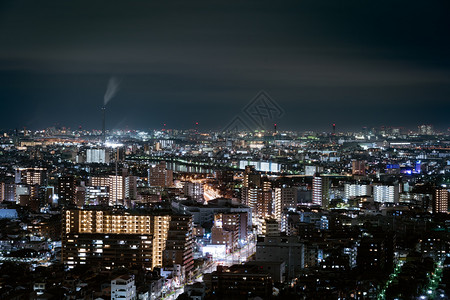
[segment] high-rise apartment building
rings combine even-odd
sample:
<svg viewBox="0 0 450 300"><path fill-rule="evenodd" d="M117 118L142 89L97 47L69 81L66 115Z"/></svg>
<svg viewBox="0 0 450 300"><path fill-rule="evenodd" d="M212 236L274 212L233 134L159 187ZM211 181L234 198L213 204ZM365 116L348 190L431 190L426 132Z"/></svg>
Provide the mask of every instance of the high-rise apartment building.
<svg viewBox="0 0 450 300"><path fill-rule="evenodd" d="M118 204L123 204L124 199L137 199L137 180L135 176L110 175L108 176L95 176L90 178L90 186L97 188L94 190L99 190L103 192L106 186L109 198L108 205L112 206Z"/></svg>
<svg viewBox="0 0 450 300"><path fill-rule="evenodd" d="M178 275L186 278L193 269L194 265L193 256L193 227L192 216L185 214L180 215L171 215L164 249L163 250L163 267L171 267L175 269L178 265L179 274Z"/></svg>
<svg viewBox="0 0 450 300"><path fill-rule="evenodd" d="M137 178L138 177L129 175L124 178L125 198L128 199L137 199Z"/></svg>
<svg viewBox="0 0 450 300"><path fill-rule="evenodd" d="M278 222L282 222L281 221L282 214L285 209L292 208L296 208L297 206L297 189L293 187L282 187L280 188L275 188L274 195L275 217L275 218Z"/></svg>
<svg viewBox="0 0 450 300"><path fill-rule="evenodd" d="M33 167L35 168L16 168L15 177L15 182L30 185L45 185L47 180L47 169L45 168Z"/></svg>
<svg viewBox="0 0 450 300"><path fill-rule="evenodd" d="M370 185L368 184L350 184L346 183L344 186L344 194L346 199L349 199L353 197L368 196L372 195L372 190Z"/></svg>
<svg viewBox="0 0 450 300"><path fill-rule="evenodd" d="M261 186L261 176L260 174L256 172L255 167L251 165L245 166L243 187L247 188L250 187L257 187Z"/></svg>
<svg viewBox="0 0 450 300"><path fill-rule="evenodd" d="M325 208L328 207L329 201L329 196L330 182L328 177L322 176L314 176L313 179L312 196L312 200L313 204L318 205L319 205Z"/></svg>
<svg viewBox="0 0 450 300"><path fill-rule="evenodd" d="M366 170L365 163L364 161L356 160L352 160L352 175L364 175L366 174Z"/></svg>
<svg viewBox="0 0 450 300"><path fill-rule="evenodd" d="M75 204L76 192L76 186L75 179L73 175L67 175L63 176L58 177L58 194L59 204L65 206L71 205Z"/></svg>
<svg viewBox="0 0 450 300"><path fill-rule="evenodd" d="M109 187L105 186L86 186L85 189L85 199L84 203L87 205L108 205L109 203Z"/></svg>
<svg viewBox="0 0 450 300"><path fill-rule="evenodd" d="M390 185L374 184L373 187L373 197L375 202L379 202L384 203L384 202L393 203L398 203L399 197L399 186L397 185Z"/></svg>
<svg viewBox="0 0 450 300"><path fill-rule="evenodd" d="M0 200L1 202L5 201L9 201L14 202L15 200L15 194L16 188L15 184L11 183L6 183L2 182L1 184L0 182Z"/></svg>
<svg viewBox="0 0 450 300"><path fill-rule="evenodd" d="M113 205L122 204L123 200L124 199L125 199L125 181L123 176L119 175L110 175L109 178L109 205Z"/></svg>
<svg viewBox="0 0 450 300"><path fill-rule="evenodd" d="M109 268L137 265L144 267L149 270L159 266L163 266L163 251L168 250L171 254L175 253L176 262L188 271L192 266L191 260L192 250L192 218L186 214L181 216L170 213L160 214L144 210L140 211L131 211L97 207L86 209L72 209L64 211L63 218L62 260L67 266L72 267L83 264L97 264ZM179 255L177 251L181 251L184 255ZM166 244L169 239L170 243Z"/></svg>
<svg viewBox="0 0 450 300"><path fill-rule="evenodd" d="M433 213L448 213L449 199L449 191L445 188L439 188L435 189L433 205Z"/></svg>
<svg viewBox="0 0 450 300"><path fill-rule="evenodd" d="M262 188L260 188L257 197L256 206L256 210L254 210L254 216L255 214L258 218L265 219L270 217L273 216L273 191L272 186L270 181L263 181L262 184Z"/></svg>
<svg viewBox="0 0 450 300"><path fill-rule="evenodd" d="M90 178L89 186L98 186L109 187L110 181L110 180L109 176L94 176Z"/></svg>
<svg viewBox="0 0 450 300"><path fill-rule="evenodd" d="M185 196L186 196L190 197L193 201L202 202L204 197L203 195L204 193L203 183L199 182L188 182L188 181L184 183L184 185L183 189Z"/></svg>
<svg viewBox="0 0 450 300"><path fill-rule="evenodd" d="M110 159L109 158L109 154L107 150L105 149L98 148L93 148L91 149L87 149L86 152L86 163L101 163L105 164L109 163Z"/></svg>
<svg viewBox="0 0 450 300"><path fill-rule="evenodd" d="M168 169L167 170L166 163L162 162L154 167L150 167L148 171L148 181L150 186L156 186L165 187L172 186L173 184L173 171Z"/></svg>

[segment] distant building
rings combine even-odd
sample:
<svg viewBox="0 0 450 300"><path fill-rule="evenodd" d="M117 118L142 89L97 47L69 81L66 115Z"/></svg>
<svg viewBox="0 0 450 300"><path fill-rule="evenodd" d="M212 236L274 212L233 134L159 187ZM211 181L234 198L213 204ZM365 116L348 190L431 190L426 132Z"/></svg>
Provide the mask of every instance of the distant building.
<svg viewBox="0 0 450 300"><path fill-rule="evenodd" d="M165 162L162 162L157 165L153 167L150 167L148 171L148 181L150 186L153 186L168 187L173 185L173 171L167 169L166 164Z"/></svg>
<svg viewBox="0 0 450 300"><path fill-rule="evenodd" d="M281 164L269 161L254 161L240 160L239 165L240 169L245 169L245 167L250 165L255 167L255 170L263 172L280 172L281 170Z"/></svg>
<svg viewBox="0 0 450 300"><path fill-rule="evenodd" d="M75 204L76 196L76 186L75 179L73 175L67 175L63 176L58 177L58 200L60 205L64 206L71 205Z"/></svg>
<svg viewBox="0 0 450 300"><path fill-rule="evenodd" d="M264 181L261 186L257 186L243 187L241 191L241 203L248 206L252 209L253 215L254 220L267 218L273 216L273 192L270 181Z"/></svg>
<svg viewBox="0 0 450 300"><path fill-rule="evenodd" d="M29 199L31 195L31 187L28 185L20 184L16 184L15 187L16 204L17 203L21 203L21 199L26 198L23 196L27 196ZM21 205L25 206L22 204L21 204Z"/></svg>
<svg viewBox="0 0 450 300"><path fill-rule="evenodd" d="M305 166L305 175L308 176L313 176L317 173L319 173L323 171L323 167L317 166Z"/></svg>
<svg viewBox="0 0 450 300"><path fill-rule="evenodd" d="M1 208L0 211L0 219L16 219L18 218L18 214L16 209L11 209Z"/></svg>
<svg viewBox="0 0 450 300"><path fill-rule="evenodd" d="M377 237L367 237L363 238L359 244L357 252L357 266L360 270L364 271L373 272L378 272L381 270L388 270L392 266L394 254L393 249L393 237L387 237L383 238Z"/></svg>
<svg viewBox="0 0 450 300"><path fill-rule="evenodd" d="M107 192L109 197L108 201L108 205L112 206L118 204L124 204L124 199L137 199L137 180L135 176L110 175L108 176L95 176L90 178L90 182L89 186L97 188L93 189L88 189L87 193L95 191L103 193ZM91 199L98 197L96 194L93 198L92 194L88 196Z"/></svg>
<svg viewBox="0 0 450 300"><path fill-rule="evenodd" d="M242 224L242 216L238 213L220 213L215 215L215 219L211 234L212 244L219 245L225 245L227 249L231 251L237 248L240 239L246 240L247 236L247 232L246 223ZM241 225L244 227L241 231Z"/></svg>
<svg viewBox="0 0 450 300"><path fill-rule="evenodd" d="M169 226L165 243L165 248L163 251L163 266L175 268L178 266L178 271L176 275L181 276L184 280L193 269L194 265L193 256L193 228L192 217L188 215L181 215L175 214L170 216Z"/></svg>
<svg viewBox="0 0 450 300"><path fill-rule="evenodd" d="M233 182L234 178L234 171L230 170L217 170L215 173L216 177L219 182L228 183Z"/></svg>
<svg viewBox="0 0 450 300"><path fill-rule="evenodd" d="M261 175L255 171L255 166L251 165L246 165L245 167L244 176L243 187L247 187L245 188L252 187L259 187L261 184Z"/></svg>
<svg viewBox="0 0 450 300"><path fill-rule="evenodd" d="M108 205L109 203L109 187L107 186L86 186L85 189L85 204L88 205Z"/></svg>
<svg viewBox="0 0 450 300"><path fill-rule="evenodd" d="M434 195L433 208L433 213L448 213L449 199L449 191L445 188L436 188L435 191Z"/></svg>
<svg viewBox="0 0 450 300"><path fill-rule="evenodd" d="M114 176L116 175L110 175L109 178L109 205L113 206L111 205L123 204L123 200L125 199L125 180L124 176L120 175Z"/></svg>
<svg viewBox="0 0 450 300"><path fill-rule="evenodd" d="M135 176L126 176L124 179L124 183L125 195L124 195L126 199L133 199L133 200L137 199L137 177Z"/></svg>
<svg viewBox="0 0 450 300"><path fill-rule="evenodd" d="M1 202L5 201L9 201L14 202L16 197L15 192L16 194L16 188L15 184L11 183L6 183L2 182L1 184L0 182L0 200Z"/></svg>
<svg viewBox="0 0 450 300"><path fill-rule="evenodd" d="M398 203L399 199L399 186L397 185L388 185L374 184L373 187L373 197L375 202L386 203L384 202L393 203Z"/></svg>
<svg viewBox="0 0 450 300"><path fill-rule="evenodd" d="M185 196L189 197L193 200L198 202L202 202L203 200L203 196L204 192L203 183L197 182L185 182L184 185L183 189Z"/></svg>
<svg viewBox="0 0 450 300"><path fill-rule="evenodd" d="M20 183L30 185L45 185L47 180L47 169L45 168L41 168L35 167L37 168L16 168L15 179L15 183Z"/></svg>
<svg viewBox="0 0 450 300"><path fill-rule="evenodd" d="M372 190L370 185L366 184L350 184L346 183L344 186L344 194L346 199L349 199L354 197L369 196L372 194Z"/></svg>
<svg viewBox="0 0 450 300"><path fill-rule="evenodd" d="M329 198L330 182L329 178L324 176L314 176L313 179L312 200L313 204L318 205L325 208L328 207L329 202Z"/></svg>
<svg viewBox="0 0 450 300"><path fill-rule="evenodd" d="M418 133L421 135L433 135L434 133L433 126L429 124L423 124L418 126Z"/></svg>
<svg viewBox="0 0 450 300"><path fill-rule="evenodd" d="M257 233L266 236L273 236L280 235L280 225L278 221L274 219L265 219L262 225L262 228L261 233Z"/></svg>
<svg viewBox="0 0 450 300"><path fill-rule="evenodd" d="M352 160L352 175L360 175L364 176L366 172L365 166L365 162L364 161L356 160Z"/></svg>
<svg viewBox="0 0 450 300"><path fill-rule="evenodd" d="M274 203L275 211L274 215L276 220L281 223L281 219L282 213L285 209L292 208L296 208L297 206L297 188L293 187L283 187L281 188L275 188L274 193Z"/></svg>
<svg viewBox="0 0 450 300"><path fill-rule="evenodd" d="M86 163L99 163L106 164L110 162L109 155L109 154L106 149L98 148L94 148L90 149L86 149Z"/></svg>

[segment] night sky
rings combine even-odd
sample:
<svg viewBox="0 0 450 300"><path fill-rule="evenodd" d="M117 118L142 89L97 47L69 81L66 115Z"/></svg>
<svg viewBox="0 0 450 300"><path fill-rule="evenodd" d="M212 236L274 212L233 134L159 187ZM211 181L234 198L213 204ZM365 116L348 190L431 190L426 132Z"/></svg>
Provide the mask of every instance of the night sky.
<svg viewBox="0 0 450 300"><path fill-rule="evenodd" d="M0 128L41 128L58 124L74 128L80 125L85 129L101 128L101 108L108 80L115 75L121 83L120 90L107 106L107 128L155 129L166 123L168 128L190 128L196 120L202 129L221 129L236 116L241 115L244 107L261 90L266 91L285 112L277 121L279 129L328 130L333 122L341 129L359 129L364 126L402 126L413 128L422 123L430 123L441 129L450 127L450 1L380 0L218 1L45 1L1 0L0 5L0 89L1 109Z"/></svg>

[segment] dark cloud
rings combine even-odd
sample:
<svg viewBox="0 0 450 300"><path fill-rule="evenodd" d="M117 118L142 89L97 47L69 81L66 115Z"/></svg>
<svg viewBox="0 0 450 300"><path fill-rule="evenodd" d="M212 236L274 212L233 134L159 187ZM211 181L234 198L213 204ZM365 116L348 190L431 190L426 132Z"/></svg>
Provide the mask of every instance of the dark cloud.
<svg viewBox="0 0 450 300"><path fill-rule="evenodd" d="M99 115L106 83L113 74L122 77L121 91L108 105L108 126L128 126L136 128L154 128L165 122L175 127L188 128L195 119L208 128L220 128L241 111L244 105L261 89L268 91L287 112L279 123L281 128L307 129L324 128L335 121L345 128L386 124L412 126L422 122L430 122L442 127L449 125L443 112L449 109L450 42L448 38L450 5L448 1L337 1L331 0L279 1L129 1L19 1L3 1L0 5L0 97L5 108L11 112L0 120L0 127L39 127L58 122L71 126L100 128Z"/></svg>

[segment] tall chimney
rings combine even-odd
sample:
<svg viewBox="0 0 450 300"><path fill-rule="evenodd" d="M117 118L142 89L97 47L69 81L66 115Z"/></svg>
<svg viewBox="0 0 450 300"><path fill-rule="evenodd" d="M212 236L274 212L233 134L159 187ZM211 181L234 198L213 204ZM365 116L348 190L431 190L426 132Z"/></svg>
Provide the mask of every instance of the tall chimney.
<svg viewBox="0 0 450 300"><path fill-rule="evenodd" d="M106 108L104 105L102 108L102 141L104 145L106 143L106 139L105 124L105 112Z"/></svg>

